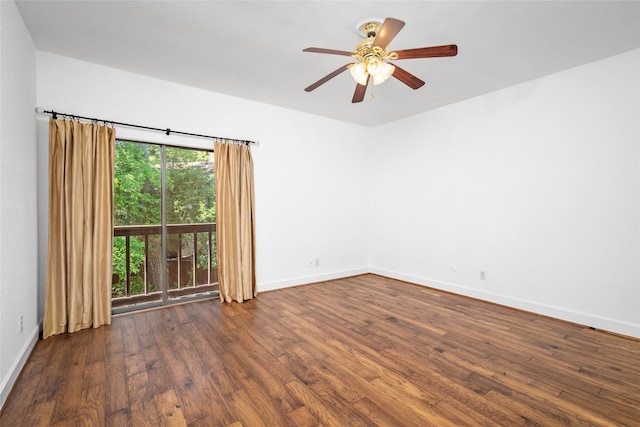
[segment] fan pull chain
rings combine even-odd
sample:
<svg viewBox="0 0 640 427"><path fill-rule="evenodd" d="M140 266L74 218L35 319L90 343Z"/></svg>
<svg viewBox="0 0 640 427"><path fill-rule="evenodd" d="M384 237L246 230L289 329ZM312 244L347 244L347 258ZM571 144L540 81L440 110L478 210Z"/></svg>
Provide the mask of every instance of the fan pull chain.
<svg viewBox="0 0 640 427"><path fill-rule="evenodd" d="M370 86L370 91L369 102L373 101L374 97L373 90L373 85Z"/></svg>

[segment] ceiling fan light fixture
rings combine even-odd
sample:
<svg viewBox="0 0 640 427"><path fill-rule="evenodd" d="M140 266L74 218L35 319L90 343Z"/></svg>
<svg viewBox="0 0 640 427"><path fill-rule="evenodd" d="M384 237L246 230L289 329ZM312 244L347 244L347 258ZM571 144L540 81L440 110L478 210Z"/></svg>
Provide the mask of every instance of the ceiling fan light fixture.
<svg viewBox="0 0 640 427"><path fill-rule="evenodd" d="M405 25L404 21L394 18L388 17L383 20L376 18L370 18L357 25L356 30L363 37L356 45L354 50L350 51L312 47L304 48L303 52L313 52L351 57L356 63L347 63L304 89L308 93L348 69L357 84L351 103L363 102L369 80L373 80L373 85L378 85L384 82L392 76L414 90L424 86L425 82L400 67L386 62L407 59L445 57L456 56L458 51L456 44L449 45L425 47L394 51L389 48L391 42Z"/></svg>
<svg viewBox="0 0 640 427"><path fill-rule="evenodd" d="M379 74L381 67L382 61L378 58L374 56L374 57L369 58L367 61L367 71L370 75L374 76L378 74Z"/></svg>
<svg viewBox="0 0 640 427"><path fill-rule="evenodd" d="M357 83L361 85L366 85L369 74L367 72L367 65L363 62L359 62L359 63L351 65L349 69L352 76Z"/></svg>
<svg viewBox="0 0 640 427"><path fill-rule="evenodd" d="M372 74L373 80L374 85L378 85L382 83L392 76L395 70L395 66L385 62L380 62L380 65L377 74Z"/></svg>

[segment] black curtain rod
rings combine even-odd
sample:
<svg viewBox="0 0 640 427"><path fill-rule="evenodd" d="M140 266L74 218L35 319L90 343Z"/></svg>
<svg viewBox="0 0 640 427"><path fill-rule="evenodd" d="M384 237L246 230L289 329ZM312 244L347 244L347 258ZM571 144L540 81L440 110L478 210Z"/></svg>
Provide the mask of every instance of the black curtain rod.
<svg viewBox="0 0 640 427"><path fill-rule="evenodd" d="M97 122L101 122L107 124L129 127L154 131L163 132L167 135L174 134L200 138L212 139L220 141L236 143L242 143L248 145L257 143L255 141L235 139L236 138L227 138L201 134L172 130L169 128L164 129L160 128L126 123L109 120L81 116L73 114L62 113L51 110L45 110L40 108L36 108L36 112L51 115L54 120L59 116L67 118Z"/></svg>

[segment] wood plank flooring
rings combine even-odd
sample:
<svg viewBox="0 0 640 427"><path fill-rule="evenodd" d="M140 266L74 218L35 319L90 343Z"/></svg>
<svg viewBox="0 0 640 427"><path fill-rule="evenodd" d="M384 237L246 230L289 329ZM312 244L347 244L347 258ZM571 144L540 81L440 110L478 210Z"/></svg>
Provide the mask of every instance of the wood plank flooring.
<svg viewBox="0 0 640 427"><path fill-rule="evenodd" d="M113 318L113 325L39 341L0 415L0 426L259 426L515 426L526 425L556 426L640 426L640 341L373 275L365 275L264 293L250 302L221 305L217 299Z"/></svg>

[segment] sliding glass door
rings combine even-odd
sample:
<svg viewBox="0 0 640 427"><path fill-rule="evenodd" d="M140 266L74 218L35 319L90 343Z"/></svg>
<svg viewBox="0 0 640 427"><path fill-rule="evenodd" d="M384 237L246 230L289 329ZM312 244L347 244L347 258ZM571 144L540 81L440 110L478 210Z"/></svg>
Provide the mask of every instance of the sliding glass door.
<svg viewBox="0 0 640 427"><path fill-rule="evenodd" d="M127 141L117 141L114 182L114 220L112 306L116 312L167 304L179 300L210 295L217 290L217 266L215 248L215 194L213 152Z"/></svg>

